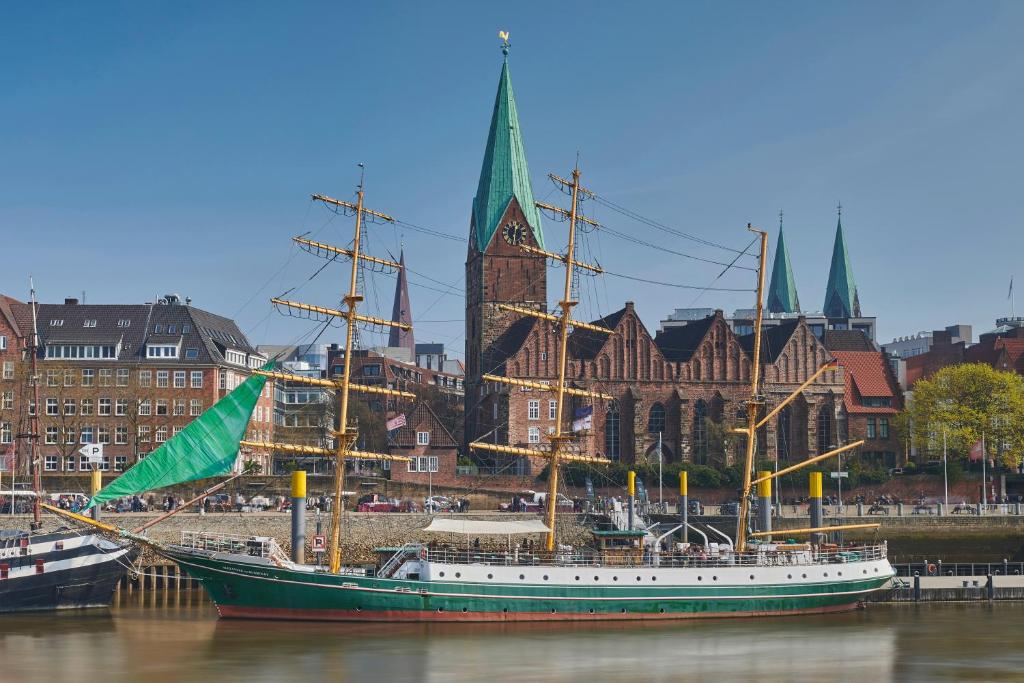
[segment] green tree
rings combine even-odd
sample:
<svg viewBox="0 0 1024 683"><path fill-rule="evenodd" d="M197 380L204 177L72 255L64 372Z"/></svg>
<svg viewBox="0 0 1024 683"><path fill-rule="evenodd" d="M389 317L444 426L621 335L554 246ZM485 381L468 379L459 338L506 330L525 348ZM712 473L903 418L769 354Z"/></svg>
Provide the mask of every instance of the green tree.
<svg viewBox="0 0 1024 683"><path fill-rule="evenodd" d="M962 364L943 368L930 379L920 381L915 384L912 398L901 418L901 429L910 433L917 448L932 457L941 457L943 436L945 430L950 458L966 459L971 448L985 433L987 457L995 457L1007 467L1016 467L1024 454L1024 378L1014 373L999 371L985 364Z"/></svg>

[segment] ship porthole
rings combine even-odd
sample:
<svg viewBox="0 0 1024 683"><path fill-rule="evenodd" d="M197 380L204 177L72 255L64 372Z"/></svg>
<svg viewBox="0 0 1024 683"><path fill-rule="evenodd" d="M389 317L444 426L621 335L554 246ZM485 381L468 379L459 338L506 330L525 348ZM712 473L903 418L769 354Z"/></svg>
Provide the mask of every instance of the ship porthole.
<svg viewBox="0 0 1024 683"><path fill-rule="evenodd" d="M651 579L652 581L656 581L657 579L657 577L656 576L652 576Z"/></svg>
<svg viewBox="0 0 1024 683"><path fill-rule="evenodd" d="M807 577L807 575L806 574L802 574L802 578L806 579Z"/></svg>
<svg viewBox="0 0 1024 683"><path fill-rule="evenodd" d="M460 572L456 572L455 577L457 578L461 578L461 574Z"/></svg>
<svg viewBox="0 0 1024 683"><path fill-rule="evenodd" d="M750 575L749 576L750 580L754 580L755 578L756 577L752 574Z"/></svg>
<svg viewBox="0 0 1024 683"><path fill-rule="evenodd" d="M575 580L578 581L580 580L580 576L576 575L578 576L575 576Z"/></svg>
<svg viewBox="0 0 1024 683"><path fill-rule="evenodd" d="M842 576L842 572L838 572L838 576Z"/></svg>
<svg viewBox="0 0 1024 683"><path fill-rule="evenodd" d="M874 571L876 573L878 573L878 568L875 568Z"/></svg>
<svg viewBox="0 0 1024 683"><path fill-rule="evenodd" d="M555 614L556 613L556 609L551 609L551 614Z"/></svg>
<svg viewBox="0 0 1024 683"><path fill-rule="evenodd" d="M595 581L598 581L599 580L599 576L595 575L594 578Z"/></svg>
<svg viewBox="0 0 1024 683"><path fill-rule="evenodd" d="M621 611L622 614L624 614L628 611L624 608L622 608Z"/></svg>
<svg viewBox="0 0 1024 683"><path fill-rule="evenodd" d="M592 608L590 608L589 611L590 614L594 614L595 612L596 611Z"/></svg>
<svg viewBox="0 0 1024 683"><path fill-rule="evenodd" d="M639 576L637 576L636 579L639 582L643 579Z"/></svg>
<svg viewBox="0 0 1024 683"><path fill-rule="evenodd" d="M442 607L440 607L436 610L438 613L442 613L444 610L444 608Z"/></svg>
<svg viewBox="0 0 1024 683"><path fill-rule="evenodd" d="M788 574L787 577L787 579L793 579L792 574Z"/></svg>
<svg viewBox="0 0 1024 683"><path fill-rule="evenodd" d="M463 612L461 613L466 613L468 612L468 608L463 607L461 611Z"/></svg>
<svg viewBox="0 0 1024 683"><path fill-rule="evenodd" d="M490 572L487 576L488 579L493 579L493 574L490 574Z"/></svg>
<svg viewBox="0 0 1024 683"><path fill-rule="evenodd" d="M520 580L524 580L525 579L525 575L524 574L520 574L519 577Z"/></svg>
<svg viewBox="0 0 1024 683"><path fill-rule="evenodd" d="M867 569L863 570L863 574L867 575L865 574L867 574L867 570L865 570Z"/></svg>
<svg viewBox="0 0 1024 683"><path fill-rule="evenodd" d="M618 581L618 577L617 576L613 576L613 581Z"/></svg>
<svg viewBox="0 0 1024 683"><path fill-rule="evenodd" d="M543 580L547 581L549 578L549 576L548 575L544 575L543 578Z"/></svg>
<svg viewBox="0 0 1024 683"><path fill-rule="evenodd" d="M441 571L440 573L439 571L439 577L443 577L445 576L445 572Z"/></svg>
<svg viewBox="0 0 1024 683"><path fill-rule="evenodd" d="M713 576L712 579L713 581L717 581L718 579L718 577L717 576Z"/></svg>
<svg viewBox="0 0 1024 683"><path fill-rule="evenodd" d="M665 613L665 609L664 608L660 608L658 612L662 614Z"/></svg>
<svg viewBox="0 0 1024 683"><path fill-rule="evenodd" d="M703 576L698 576L697 579L698 581L702 581Z"/></svg>
<svg viewBox="0 0 1024 683"><path fill-rule="evenodd" d="M823 575L824 577L828 577L828 573L826 572L824 572Z"/></svg>
<svg viewBox="0 0 1024 683"><path fill-rule="evenodd" d="M503 613L507 613L508 612L508 608L506 607L502 609Z"/></svg>

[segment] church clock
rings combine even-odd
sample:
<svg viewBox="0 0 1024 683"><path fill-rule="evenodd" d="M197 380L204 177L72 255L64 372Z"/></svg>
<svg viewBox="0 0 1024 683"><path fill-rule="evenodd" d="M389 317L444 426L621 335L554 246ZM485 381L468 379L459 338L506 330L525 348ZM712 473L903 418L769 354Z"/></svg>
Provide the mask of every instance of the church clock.
<svg viewBox="0 0 1024 683"><path fill-rule="evenodd" d="M508 244L517 246L524 243L526 235L526 230L525 226L517 221L514 220L509 222L503 227L502 232L503 238Z"/></svg>

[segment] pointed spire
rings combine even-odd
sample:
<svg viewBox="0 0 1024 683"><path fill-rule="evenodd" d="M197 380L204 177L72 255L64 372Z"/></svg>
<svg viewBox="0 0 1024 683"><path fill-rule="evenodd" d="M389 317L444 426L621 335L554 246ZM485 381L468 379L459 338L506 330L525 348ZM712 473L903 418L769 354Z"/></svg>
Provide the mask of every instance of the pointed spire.
<svg viewBox="0 0 1024 683"><path fill-rule="evenodd" d="M800 313L800 307L789 255L786 245L783 229L783 213L780 209L779 216L779 231L767 301L767 310L771 313Z"/></svg>
<svg viewBox="0 0 1024 683"><path fill-rule="evenodd" d="M477 192L473 204L473 221L477 248L483 252L499 228L499 224L513 198L517 201L538 244L543 247L544 243L539 211L534 204L534 198L509 71L507 57L508 41L502 45L507 58L503 61Z"/></svg>
<svg viewBox="0 0 1024 683"><path fill-rule="evenodd" d="M828 318L844 318L861 316L861 312L857 290L844 237L841 221L841 213L842 207L840 203L837 207L838 218L836 233L830 270L829 274L823 311Z"/></svg>
<svg viewBox="0 0 1024 683"><path fill-rule="evenodd" d="M406 275L403 249L401 253L399 262L401 266L398 273L393 308L392 321L412 325L411 306ZM412 360L415 361L415 345L413 331L392 327L389 336L388 346L408 349L412 355Z"/></svg>

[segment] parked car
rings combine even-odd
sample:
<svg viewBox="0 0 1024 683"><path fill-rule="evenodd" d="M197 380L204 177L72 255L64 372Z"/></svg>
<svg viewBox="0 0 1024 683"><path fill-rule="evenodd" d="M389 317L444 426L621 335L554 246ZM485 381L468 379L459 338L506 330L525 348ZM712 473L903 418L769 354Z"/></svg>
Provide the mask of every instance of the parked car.
<svg viewBox="0 0 1024 683"><path fill-rule="evenodd" d="M689 500L688 503L688 514L693 515L703 515L704 511L703 506L699 500Z"/></svg>
<svg viewBox="0 0 1024 683"><path fill-rule="evenodd" d="M455 508L456 503L453 499L443 496L434 496L424 499L424 511L429 512L444 512L452 510Z"/></svg>
<svg viewBox="0 0 1024 683"><path fill-rule="evenodd" d="M378 494L369 494L360 497L357 502L357 511L362 512L395 512L399 511L399 506L397 501L386 498Z"/></svg>
<svg viewBox="0 0 1024 683"><path fill-rule="evenodd" d="M728 502L722 504L719 509L720 515L734 516L739 514L739 502Z"/></svg>

